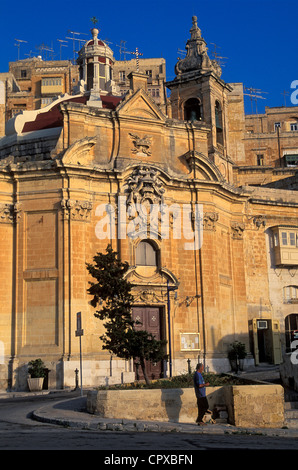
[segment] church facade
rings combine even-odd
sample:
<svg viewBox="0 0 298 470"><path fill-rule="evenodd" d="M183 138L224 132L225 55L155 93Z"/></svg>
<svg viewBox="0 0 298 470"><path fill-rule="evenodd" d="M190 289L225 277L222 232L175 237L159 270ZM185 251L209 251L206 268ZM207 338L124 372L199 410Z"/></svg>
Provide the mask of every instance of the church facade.
<svg viewBox="0 0 298 470"><path fill-rule="evenodd" d="M267 362L278 364L289 350L297 324L298 209L297 180L293 174L283 186L238 185L237 160L245 151L240 135L244 112L235 96L236 84L227 84L222 80L220 66L208 57L206 44L194 16L185 58L176 63L176 79L166 84L171 93L165 109L159 107L147 90L147 77L137 70L129 75L131 89L123 96L113 80L113 52L99 38L95 28L79 55L80 79L75 95L62 97L45 108L20 114L6 124L6 137L0 140L0 236L2 249L0 255L0 342L1 346L0 381L1 388L11 387L21 389L25 387L28 361L41 357L48 368L48 388L72 387L75 383L75 370L79 368L79 339L76 335L77 313L81 312L82 326L83 386L134 381L137 367L132 361L123 361L103 351L99 339L105 328L95 317L87 291L89 278L86 268L97 252L105 252L108 243L130 267L126 277L133 285L134 304L133 316L158 338L167 340L167 363L150 365L150 375L155 378L187 371L189 359L193 368L200 359L212 372L230 371L227 351L234 340L244 342L248 353L246 365Z"/></svg>

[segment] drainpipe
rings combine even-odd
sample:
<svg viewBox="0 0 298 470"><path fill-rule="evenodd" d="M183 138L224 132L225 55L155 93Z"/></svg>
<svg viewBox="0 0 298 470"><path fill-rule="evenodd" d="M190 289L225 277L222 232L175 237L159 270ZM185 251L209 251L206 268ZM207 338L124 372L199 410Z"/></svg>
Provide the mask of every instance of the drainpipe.
<svg viewBox="0 0 298 470"><path fill-rule="evenodd" d="M203 359L204 367L205 369L206 355L206 346L205 323L204 298L203 274L202 269L202 247L201 245L198 251L199 265L199 271L197 265L197 251L194 247L195 272L196 290L197 317L198 321L198 332L200 332L199 309L199 297L201 300L202 324L203 348ZM195 140L193 124L190 123L192 133L193 143L193 155L195 151ZM193 162L193 176L194 184L195 186L196 175L196 169L195 162ZM195 188L195 203L198 204L198 191L196 187ZM199 294L198 281L198 274L200 278L200 292ZM196 215L193 213L194 217Z"/></svg>
<svg viewBox="0 0 298 470"><path fill-rule="evenodd" d="M169 284L169 280L167 280L167 299L168 317L168 329L169 347L169 369L170 377L172 377L172 355L171 336L171 327L170 308L170 294L169 296L170 289Z"/></svg>
<svg viewBox="0 0 298 470"><path fill-rule="evenodd" d="M283 167L281 157L280 139L280 128L281 127L277 126L277 135L278 147L279 163L281 168Z"/></svg>

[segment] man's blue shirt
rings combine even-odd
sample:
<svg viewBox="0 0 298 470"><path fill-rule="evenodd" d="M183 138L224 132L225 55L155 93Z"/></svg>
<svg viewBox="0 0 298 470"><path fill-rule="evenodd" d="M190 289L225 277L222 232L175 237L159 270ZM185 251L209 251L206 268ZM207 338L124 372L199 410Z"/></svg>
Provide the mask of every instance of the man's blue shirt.
<svg viewBox="0 0 298 470"><path fill-rule="evenodd" d="M204 387L199 388L199 385L206 383L205 382L202 376L202 374L197 371L196 371L194 375L194 385L195 391L197 398L205 397L206 395L206 391L205 387Z"/></svg>

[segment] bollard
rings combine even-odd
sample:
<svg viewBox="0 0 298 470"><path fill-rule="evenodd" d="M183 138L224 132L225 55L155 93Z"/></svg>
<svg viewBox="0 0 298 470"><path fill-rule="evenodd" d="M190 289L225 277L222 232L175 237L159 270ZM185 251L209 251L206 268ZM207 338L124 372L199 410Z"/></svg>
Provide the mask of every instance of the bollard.
<svg viewBox="0 0 298 470"><path fill-rule="evenodd" d="M74 372L75 372L75 389L74 389L75 391L78 390L79 386L78 380L78 376L79 370L76 368Z"/></svg>

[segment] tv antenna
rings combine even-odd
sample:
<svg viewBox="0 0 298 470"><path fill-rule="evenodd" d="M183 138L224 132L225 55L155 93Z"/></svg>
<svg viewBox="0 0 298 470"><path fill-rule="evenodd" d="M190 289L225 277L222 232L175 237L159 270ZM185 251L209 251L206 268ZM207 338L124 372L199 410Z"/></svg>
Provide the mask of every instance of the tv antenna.
<svg viewBox="0 0 298 470"><path fill-rule="evenodd" d="M29 53L25 54L24 55L30 58L32 58L33 54L34 54L32 50L30 50Z"/></svg>
<svg viewBox="0 0 298 470"><path fill-rule="evenodd" d="M106 44L113 44L113 42L109 41L106 39L105 39L102 41Z"/></svg>
<svg viewBox="0 0 298 470"><path fill-rule="evenodd" d="M184 50L178 48L177 53L181 55L181 57L178 56L177 60L181 60L181 58L185 57L187 52Z"/></svg>
<svg viewBox="0 0 298 470"><path fill-rule="evenodd" d="M248 92L249 93L244 93L244 95L249 96L251 101L252 113L253 115L253 101L255 101L256 110L256 114L258 114L257 107L257 100L260 99L266 99L265 97L261 96L262 93L266 93L267 95L267 92L264 92L259 89L254 88L250 87L251 88L244 87L244 90Z"/></svg>
<svg viewBox="0 0 298 470"><path fill-rule="evenodd" d="M124 60L126 60L126 49L125 45L127 41L121 40L120 41L120 45L115 45L118 47L119 47L120 60L122 60L122 52L124 55Z"/></svg>
<svg viewBox="0 0 298 470"><path fill-rule="evenodd" d="M18 60L20 60L20 44L23 43L28 43L27 41L18 39L15 39L16 42L18 42L14 45L18 47Z"/></svg>
<svg viewBox="0 0 298 470"><path fill-rule="evenodd" d="M252 113L253 115L253 101L255 101L256 113L257 119L256 121L257 127L258 150L260 153L261 149L260 133L261 134L259 127L260 125L260 119L258 118L257 101L259 99L266 99L265 97L261 96L261 93L268 93L255 88L249 87L251 88L244 87L244 90L248 92L249 93L244 93L244 95L249 96L251 101Z"/></svg>
<svg viewBox="0 0 298 470"><path fill-rule="evenodd" d="M60 61L61 59L61 55L62 47L68 47L68 41L63 40L59 39L56 40L60 43Z"/></svg>
<svg viewBox="0 0 298 470"><path fill-rule="evenodd" d="M75 55L76 51L75 46L75 41L78 41L79 43L79 49L81 48L80 45L81 42L85 43L85 40L80 38L74 36L76 36L83 35L87 35L86 33L82 33L68 30L68 34L69 33L73 35L72 37L66 37L66 39L69 39L73 41L73 60L75 65Z"/></svg>
<svg viewBox="0 0 298 470"><path fill-rule="evenodd" d="M286 107L287 106L286 103L286 95L289 95L289 93L285 90L281 93L284 97L284 104L285 102L284 106Z"/></svg>
<svg viewBox="0 0 298 470"><path fill-rule="evenodd" d="M43 43L40 45L35 47L40 51L40 54L43 60L44 60L44 52L46 53L48 52L52 54L52 61L53 59L53 55L54 51L52 47L47 46L47 45ZM45 58L47 61L47 54L45 54Z"/></svg>
<svg viewBox="0 0 298 470"><path fill-rule="evenodd" d="M214 58L214 59L218 64L221 67L225 66L225 63L221 60L224 59L228 59L228 57L226 57L220 56L218 52L217 53L217 48L221 49L220 48L217 44L213 43L210 43L214 46L214 50L211 53Z"/></svg>

